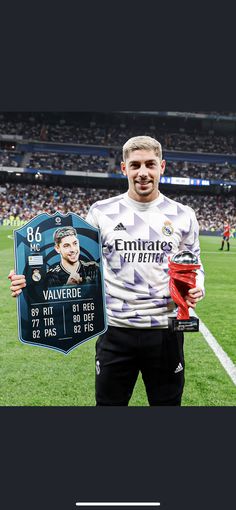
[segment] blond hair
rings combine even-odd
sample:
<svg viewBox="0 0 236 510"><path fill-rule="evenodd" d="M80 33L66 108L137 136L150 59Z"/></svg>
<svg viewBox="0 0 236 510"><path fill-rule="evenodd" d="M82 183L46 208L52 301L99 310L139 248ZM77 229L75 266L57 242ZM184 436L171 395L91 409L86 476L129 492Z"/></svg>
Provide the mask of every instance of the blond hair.
<svg viewBox="0 0 236 510"><path fill-rule="evenodd" d="M125 161L129 156L132 151L145 149L143 150L153 150L156 156L158 156L162 161L162 147L160 143L155 139L149 136L137 136L135 137L131 137L123 146L123 161Z"/></svg>

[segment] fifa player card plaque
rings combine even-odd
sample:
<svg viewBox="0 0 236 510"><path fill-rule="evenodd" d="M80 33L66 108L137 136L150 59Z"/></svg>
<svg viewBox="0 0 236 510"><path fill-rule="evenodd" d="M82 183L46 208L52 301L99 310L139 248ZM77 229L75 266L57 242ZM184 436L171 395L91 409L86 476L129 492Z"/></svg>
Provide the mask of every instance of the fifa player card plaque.
<svg viewBox="0 0 236 510"><path fill-rule="evenodd" d="M196 286L196 270L201 267L196 256L196 255L189 251L184 250L175 254L169 261L168 265L169 269L168 273L170 277L169 285L171 297L178 307L177 313L177 317L168 317L168 327L173 331L179 331L194 332L199 331L199 318L192 316L190 318L188 305L185 300L188 290Z"/></svg>
<svg viewBox="0 0 236 510"><path fill-rule="evenodd" d="M104 332L107 328L105 308L105 299L100 237L99 230L74 213L63 214L56 212L53 216L46 213L38 215L14 232L15 262L16 273L26 275L26 286L18 298L18 327L19 337L22 342L47 347L61 351L66 354L80 344Z"/></svg>

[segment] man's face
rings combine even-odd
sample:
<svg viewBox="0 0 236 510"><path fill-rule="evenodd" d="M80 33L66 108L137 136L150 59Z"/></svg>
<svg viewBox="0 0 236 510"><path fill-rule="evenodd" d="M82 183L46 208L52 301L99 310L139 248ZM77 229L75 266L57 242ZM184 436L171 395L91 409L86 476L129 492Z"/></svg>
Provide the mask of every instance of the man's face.
<svg viewBox="0 0 236 510"><path fill-rule="evenodd" d="M156 156L153 150L149 150L140 149L131 152L125 162L121 162L121 169L123 174L127 176L129 184L129 197L140 202L149 202L157 198L159 193L158 188L160 177L164 172L165 168L165 160L160 160L158 156Z"/></svg>
<svg viewBox="0 0 236 510"><path fill-rule="evenodd" d="M74 235L68 235L70 236L66 236L61 240L60 244L55 245L55 250L59 253L60 253L62 261L63 263L63 260L68 262L68 263L73 265L74 264L78 261L80 252L79 242L76 236Z"/></svg>

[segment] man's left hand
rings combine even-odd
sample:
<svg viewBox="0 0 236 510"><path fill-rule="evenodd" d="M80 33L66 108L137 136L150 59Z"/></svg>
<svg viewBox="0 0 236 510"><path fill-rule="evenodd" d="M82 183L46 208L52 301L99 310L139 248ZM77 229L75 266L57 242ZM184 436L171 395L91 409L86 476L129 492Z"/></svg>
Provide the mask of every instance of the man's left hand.
<svg viewBox="0 0 236 510"><path fill-rule="evenodd" d="M190 307L193 308L195 308L197 303L204 297L202 289L198 287L194 287L196 288L189 289L188 293L185 297L186 304Z"/></svg>

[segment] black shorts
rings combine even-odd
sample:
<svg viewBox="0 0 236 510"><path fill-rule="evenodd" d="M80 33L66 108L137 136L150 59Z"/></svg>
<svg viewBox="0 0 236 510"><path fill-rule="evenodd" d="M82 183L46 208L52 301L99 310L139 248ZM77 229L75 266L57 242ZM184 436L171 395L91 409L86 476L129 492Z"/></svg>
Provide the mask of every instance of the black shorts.
<svg viewBox="0 0 236 510"><path fill-rule="evenodd" d="M110 326L107 331L98 338L96 345L96 405L119 405L127 406L130 399L139 373L141 371L147 394L149 405L180 405L184 384L184 371L183 332L173 333L167 329L152 329L124 328Z"/></svg>
<svg viewBox="0 0 236 510"><path fill-rule="evenodd" d="M223 240L225 241L229 241L229 236L223 236Z"/></svg>

